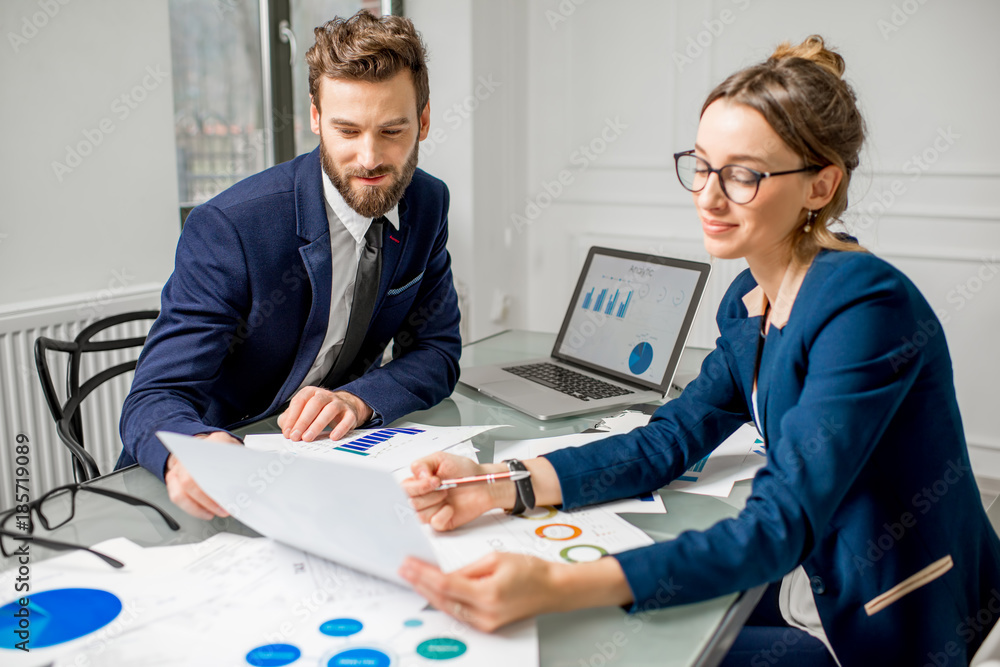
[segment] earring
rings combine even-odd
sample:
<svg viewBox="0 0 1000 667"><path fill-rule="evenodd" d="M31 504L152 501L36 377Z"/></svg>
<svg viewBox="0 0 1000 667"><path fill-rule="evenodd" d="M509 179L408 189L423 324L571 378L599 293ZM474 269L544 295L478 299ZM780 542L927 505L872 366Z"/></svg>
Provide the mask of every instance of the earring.
<svg viewBox="0 0 1000 667"><path fill-rule="evenodd" d="M811 232L813 223L816 219L818 215L818 211L812 210L814 211L809 211L807 222L803 228L803 232L807 233Z"/></svg>

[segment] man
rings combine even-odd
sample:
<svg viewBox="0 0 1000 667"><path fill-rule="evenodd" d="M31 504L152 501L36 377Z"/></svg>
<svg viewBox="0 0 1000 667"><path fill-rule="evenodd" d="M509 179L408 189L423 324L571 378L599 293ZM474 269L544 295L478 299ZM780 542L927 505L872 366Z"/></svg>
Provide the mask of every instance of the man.
<svg viewBox="0 0 1000 667"><path fill-rule="evenodd" d="M312 130L321 137L317 150L244 180L191 212L179 240L174 271L163 290L161 314L151 329L122 412L121 431L124 449L117 467L138 463L165 479L172 502L193 515L206 519L227 514L198 487L179 461L156 440L155 431L166 430L224 442L240 442L226 430L275 414L287 403L277 422L286 438L310 441L331 424L334 440L358 426L379 426L416 410L428 408L450 394L458 380L459 314L446 245L448 194L445 184L416 168L419 143L429 130L429 90L423 43L408 19L359 13L349 19L336 19L315 30L316 43L308 52ZM394 359L382 367L382 352L392 338Z"/></svg>

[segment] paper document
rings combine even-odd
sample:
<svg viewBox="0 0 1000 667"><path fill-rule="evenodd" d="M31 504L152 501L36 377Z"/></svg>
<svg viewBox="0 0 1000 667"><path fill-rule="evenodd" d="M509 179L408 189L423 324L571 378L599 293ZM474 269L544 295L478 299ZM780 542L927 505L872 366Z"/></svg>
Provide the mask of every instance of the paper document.
<svg viewBox="0 0 1000 667"><path fill-rule="evenodd" d="M0 665L94 666L147 665L276 665L280 664L365 665L400 665L447 659L449 665L538 665L537 631L534 621L521 622L493 634L480 633L427 606L423 598L405 589L264 538L252 538L222 533L196 544L144 549L120 537L93 547L122 560L127 568L115 571L91 555L79 551L33 565L30 654L4 644L0 649ZM12 602L0 596L3 620ZM0 573L0 582L16 576L16 569Z"/></svg>
<svg viewBox="0 0 1000 667"><path fill-rule="evenodd" d="M332 441L326 434L311 442L295 442L285 438L280 434L254 434L246 436L245 443L249 449L261 451L287 451L311 457L337 461L360 462L386 470L392 470L407 466L413 461L467 440L486 431L505 427L505 425L489 425L446 427L417 424L406 424L401 426L354 430L340 440Z"/></svg>
<svg viewBox="0 0 1000 667"><path fill-rule="evenodd" d="M603 556L653 544L653 540L642 531L602 506L564 512L549 506L539 506L521 516L512 516L499 511L493 511L456 530L433 534L434 545L443 569L452 570L475 561L493 551L529 554L547 560L557 562L586 562L596 560Z"/></svg>
<svg viewBox="0 0 1000 667"><path fill-rule="evenodd" d="M673 490L725 498L729 496L735 483L742 480L753 478L757 470L766 465L766 451L762 440L753 424L744 424L707 456L693 465L679 477L666 487Z"/></svg>
<svg viewBox="0 0 1000 667"><path fill-rule="evenodd" d="M438 562L426 534L410 504L408 497L389 472L351 459L331 461L296 456L288 453L254 451L239 445L220 443L159 431L156 435L172 453L176 455L205 492L241 522L258 532L286 544L360 570L404 584L396 572L406 556L414 556L431 563Z"/></svg>
<svg viewBox="0 0 1000 667"><path fill-rule="evenodd" d="M594 425L594 429L612 434L627 433L639 427L647 425L652 415L635 410L625 410L615 415L604 418Z"/></svg>

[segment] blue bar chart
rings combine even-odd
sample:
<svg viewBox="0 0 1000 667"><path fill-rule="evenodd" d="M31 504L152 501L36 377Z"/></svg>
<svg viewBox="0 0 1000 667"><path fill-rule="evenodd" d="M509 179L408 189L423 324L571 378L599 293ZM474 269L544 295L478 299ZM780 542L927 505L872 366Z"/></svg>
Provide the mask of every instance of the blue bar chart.
<svg viewBox="0 0 1000 667"><path fill-rule="evenodd" d="M605 287L600 293L594 307L594 312L600 312L601 308L608 290Z"/></svg>
<svg viewBox="0 0 1000 667"><path fill-rule="evenodd" d="M632 294L631 289L625 299L619 307L617 314L618 318L624 319Z"/></svg>
<svg viewBox="0 0 1000 667"><path fill-rule="evenodd" d="M375 446L384 442L400 434L405 434L412 435L425 432L421 429L411 428L388 428L377 430L355 439L337 446L336 450L348 452L364 456L369 456L368 450Z"/></svg>
<svg viewBox="0 0 1000 667"><path fill-rule="evenodd" d="M609 315L611 314L618 299L620 290L616 290L614 297L610 300L605 310L605 314Z"/></svg>
<svg viewBox="0 0 1000 667"><path fill-rule="evenodd" d="M622 319L626 317L633 292L633 289L623 293L621 289L617 289L611 299L606 301L608 294L609 288L602 289L597 295L596 301L594 297L596 287L593 287L584 295L581 307L585 310L591 310L595 312L599 312Z"/></svg>

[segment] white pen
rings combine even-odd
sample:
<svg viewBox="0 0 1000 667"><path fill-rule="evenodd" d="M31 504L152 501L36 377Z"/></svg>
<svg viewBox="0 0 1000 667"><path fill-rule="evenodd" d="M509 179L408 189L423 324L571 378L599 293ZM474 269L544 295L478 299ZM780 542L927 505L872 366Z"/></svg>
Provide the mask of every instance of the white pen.
<svg viewBox="0 0 1000 667"><path fill-rule="evenodd" d="M508 479L514 482L525 479L530 478L530 471L514 471L510 472L501 472L467 477L442 480L440 485L434 491L446 490L457 487L459 485L483 482L488 483L493 483L498 480L503 480Z"/></svg>

